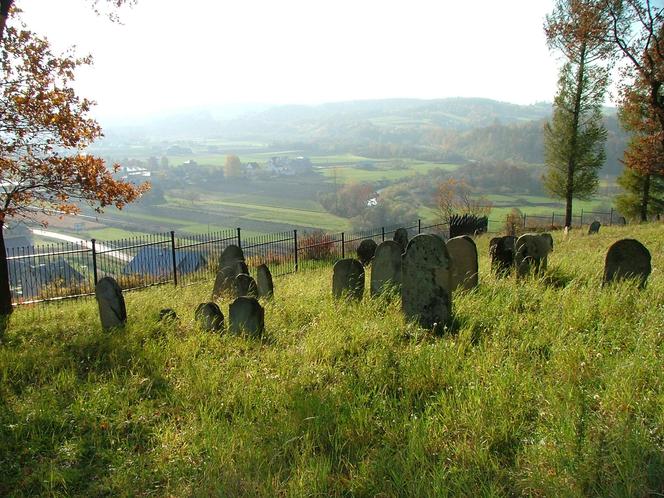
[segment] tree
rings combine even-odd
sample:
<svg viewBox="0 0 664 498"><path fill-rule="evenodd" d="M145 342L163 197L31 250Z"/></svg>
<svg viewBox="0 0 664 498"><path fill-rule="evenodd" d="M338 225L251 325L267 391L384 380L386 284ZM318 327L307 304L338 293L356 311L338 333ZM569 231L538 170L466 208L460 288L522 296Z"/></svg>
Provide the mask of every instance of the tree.
<svg viewBox="0 0 664 498"><path fill-rule="evenodd" d="M54 54L47 41L23 27L7 26L0 52L0 63L3 73L0 89L0 314L6 317L12 310L6 255L2 228L8 218L29 218L38 212L78 213L80 200L86 202L99 211L110 204L120 208L139 197L150 186L146 185L136 186L114 178L102 159L85 153L85 148L102 134L98 123L87 116L92 103L77 96L71 86L76 68L90 63L90 58L76 58L70 53Z"/></svg>
<svg viewBox="0 0 664 498"><path fill-rule="evenodd" d="M479 217L488 215L491 211L493 205L486 197L474 195L470 186L463 180L458 180L451 178L438 185L436 196L436 204L443 222L449 224L451 217L455 214L471 214Z"/></svg>
<svg viewBox="0 0 664 498"><path fill-rule="evenodd" d="M243 167L241 161L237 155L230 155L226 157L224 167L224 174L226 178L236 178L242 176L243 172Z"/></svg>
<svg viewBox="0 0 664 498"><path fill-rule="evenodd" d="M544 27L549 47L562 53L566 61L561 69L557 94L554 100L553 119L545 125L544 132L545 163L547 168L544 178L544 185L551 194L566 201L565 226L571 226L572 218L573 198L585 199L595 194L598 184L598 172L605 160L604 145L608 134L602 123L602 106L608 82L608 69L596 63L609 57L611 48L602 36L607 30L607 21L600 11L593 8L597 2L593 0L558 0L552 13L548 16Z"/></svg>
<svg viewBox="0 0 664 498"><path fill-rule="evenodd" d="M652 174L647 176L640 173L636 169L626 168L618 179L618 183L625 191L616 198L616 206L619 212L631 219L642 219L643 215L642 210L644 206L643 197L645 189L646 178L649 182L647 209L646 217L657 217L664 214L664 175Z"/></svg>

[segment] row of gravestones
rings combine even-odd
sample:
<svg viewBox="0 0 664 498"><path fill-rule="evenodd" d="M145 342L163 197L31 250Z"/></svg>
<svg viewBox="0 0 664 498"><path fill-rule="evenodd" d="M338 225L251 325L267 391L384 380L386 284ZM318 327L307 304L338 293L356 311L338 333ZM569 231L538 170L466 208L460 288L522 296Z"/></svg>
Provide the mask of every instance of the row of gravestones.
<svg viewBox="0 0 664 498"><path fill-rule="evenodd" d="M216 276L211 301L199 304L194 312L194 316L204 330L222 332L225 327L225 318L215 300L224 295L230 294L234 299L229 306L229 332L234 333L245 333L254 337L262 337L264 330L264 310L257 298L272 298L274 291L273 281L269 268L265 265L258 266L256 280L250 276L241 248L231 245L224 250L219 260L219 269ZM102 328L106 330L124 326L127 319L126 308L121 288L112 277L103 277L97 284L95 290ZM160 311L160 320L177 319L175 311L169 308Z"/></svg>

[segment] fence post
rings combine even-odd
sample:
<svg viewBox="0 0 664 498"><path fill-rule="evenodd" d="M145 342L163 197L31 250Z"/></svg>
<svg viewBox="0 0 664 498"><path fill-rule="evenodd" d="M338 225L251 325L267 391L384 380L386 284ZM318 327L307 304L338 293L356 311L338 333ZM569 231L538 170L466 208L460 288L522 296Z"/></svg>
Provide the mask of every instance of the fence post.
<svg viewBox="0 0 664 498"><path fill-rule="evenodd" d="M385 240L385 227L381 227L381 231L382 239L383 243Z"/></svg>
<svg viewBox="0 0 664 498"><path fill-rule="evenodd" d="M551 229L553 229L555 224L555 211L553 211L552 214Z"/></svg>
<svg viewBox="0 0 664 498"><path fill-rule="evenodd" d="M581 210L580 221L580 227L584 226L583 225L583 216L584 212L582 208Z"/></svg>
<svg viewBox="0 0 664 498"><path fill-rule="evenodd" d="M611 226L612 225L613 215L614 210L615 209L611 208L610 213L610 217L609 226Z"/></svg>
<svg viewBox="0 0 664 498"><path fill-rule="evenodd" d="M345 236L344 232L341 232L341 255L342 259L345 259Z"/></svg>
<svg viewBox="0 0 664 498"><path fill-rule="evenodd" d="M298 271L298 245L297 230L295 229L293 230L294 244L294 257L295 271Z"/></svg>
<svg viewBox="0 0 664 498"><path fill-rule="evenodd" d="M421 234L421 219L418 219L418 234Z"/></svg>
<svg viewBox="0 0 664 498"><path fill-rule="evenodd" d="M97 281L98 283L97 272L97 260L96 255L97 257L96 248L96 239L92 238L91 240L92 252L93 274L93 280L96 287Z"/></svg>
<svg viewBox="0 0 664 498"><path fill-rule="evenodd" d="M174 286L177 286L178 283L177 278L177 272L176 253L175 240L174 231L170 231L171 241L172 268L173 272L174 282Z"/></svg>
<svg viewBox="0 0 664 498"><path fill-rule="evenodd" d="M241 229L239 226L237 229L237 243L238 247L242 248L241 241Z"/></svg>
<svg viewBox="0 0 664 498"><path fill-rule="evenodd" d="M523 227L525 230L526 226L526 222L527 216L524 212L523 219Z"/></svg>

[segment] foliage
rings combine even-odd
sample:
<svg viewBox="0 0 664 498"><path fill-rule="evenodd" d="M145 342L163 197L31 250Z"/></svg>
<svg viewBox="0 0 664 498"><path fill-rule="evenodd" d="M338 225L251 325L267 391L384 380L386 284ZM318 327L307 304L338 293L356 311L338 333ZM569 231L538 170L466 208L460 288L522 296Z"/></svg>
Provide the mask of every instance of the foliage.
<svg viewBox="0 0 664 498"><path fill-rule="evenodd" d="M505 219L504 229L505 235L517 236L520 232L524 224L523 221L523 213L517 208L513 208L508 214Z"/></svg>
<svg viewBox="0 0 664 498"><path fill-rule="evenodd" d="M0 495L5 496L312 496L651 496L664 488L662 422L664 418L664 348L664 280L654 272L647 288L641 292L628 281L601 288L601 268L607 248L618 238L637 238L652 250L654 268L664 266L661 226L604 227L593 237L574 231L567 240L554 232L556 250L549 257L549 281L497 279L489 272L488 237L477 238L481 285L475 292L454 294L455 330L439 338L403 319L399 301L366 299L357 305L330 298L331 268L276 279L277 299L265 302L267 333L265 340L202 332L193 319L193 309L208 300L212 282L176 288L169 286L126 294L129 325L111 334L102 332L94 299L16 312L0 353ZM158 322L158 311L167 306L176 310L179 321Z"/></svg>
<svg viewBox="0 0 664 498"><path fill-rule="evenodd" d="M471 214L479 217L483 216L487 216L491 213L492 204L486 197L474 195L472 190L465 180L458 180L454 178L451 178L439 184L436 193L436 204L443 223L449 223L451 217L455 214Z"/></svg>
<svg viewBox="0 0 664 498"><path fill-rule="evenodd" d="M400 202L381 196L378 201L377 205L366 207L362 213L351 220L353 228L358 231L371 229L377 227L384 227L402 223L406 220L415 220L418 218L416 209L410 204Z"/></svg>
<svg viewBox="0 0 664 498"><path fill-rule="evenodd" d="M367 209L367 201L371 198L376 195L373 186L367 183L350 182L338 188L333 192L324 193L319 195L319 200L322 206L330 213L347 218L351 218L359 215Z"/></svg>
<svg viewBox="0 0 664 498"><path fill-rule="evenodd" d="M243 176L244 172L242 164L239 157L236 155L227 155L224 165L224 176L227 178L237 178Z"/></svg>
<svg viewBox="0 0 664 498"><path fill-rule="evenodd" d="M618 183L624 191L616 199L616 207L624 216L633 220L640 220L641 218L643 200L646 175L639 173L637 169L626 168L622 174L618 179ZM650 219L661 216L664 212L664 175L654 174L650 174L649 197L647 208L647 217Z"/></svg>
<svg viewBox="0 0 664 498"><path fill-rule="evenodd" d="M298 246L301 255L303 259L312 260L330 260L336 255L334 237L332 234L318 230L312 232L306 233L300 236Z"/></svg>

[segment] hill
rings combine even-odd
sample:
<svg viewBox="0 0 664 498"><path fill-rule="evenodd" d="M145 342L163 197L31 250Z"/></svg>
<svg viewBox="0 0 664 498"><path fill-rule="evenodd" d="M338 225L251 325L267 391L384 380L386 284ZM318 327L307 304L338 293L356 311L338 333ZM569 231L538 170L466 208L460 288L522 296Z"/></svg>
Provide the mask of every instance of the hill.
<svg viewBox="0 0 664 498"><path fill-rule="evenodd" d="M664 236L660 225L602 228L598 237L575 232L567 241L557 232L546 278L521 281L495 279L488 271L487 238L479 238L480 288L454 297L456 326L440 338L403 320L398 301L365 299L361 304L338 303L330 299L331 271L327 268L277 279L275 300L266 304L267 337L262 341L202 332L193 321L194 306L209 298L212 282L182 288L164 287L127 294L130 322L124 331L102 334L93 300L16 312L0 350L0 495L302 496L306 495L411 496L479 495L528 496L643 496L664 492L664 340ZM648 287L640 292L631 282L600 288L604 253L613 240L636 237L652 251L654 269ZM158 310L167 305L175 308L181 320L169 325L157 323Z"/></svg>

